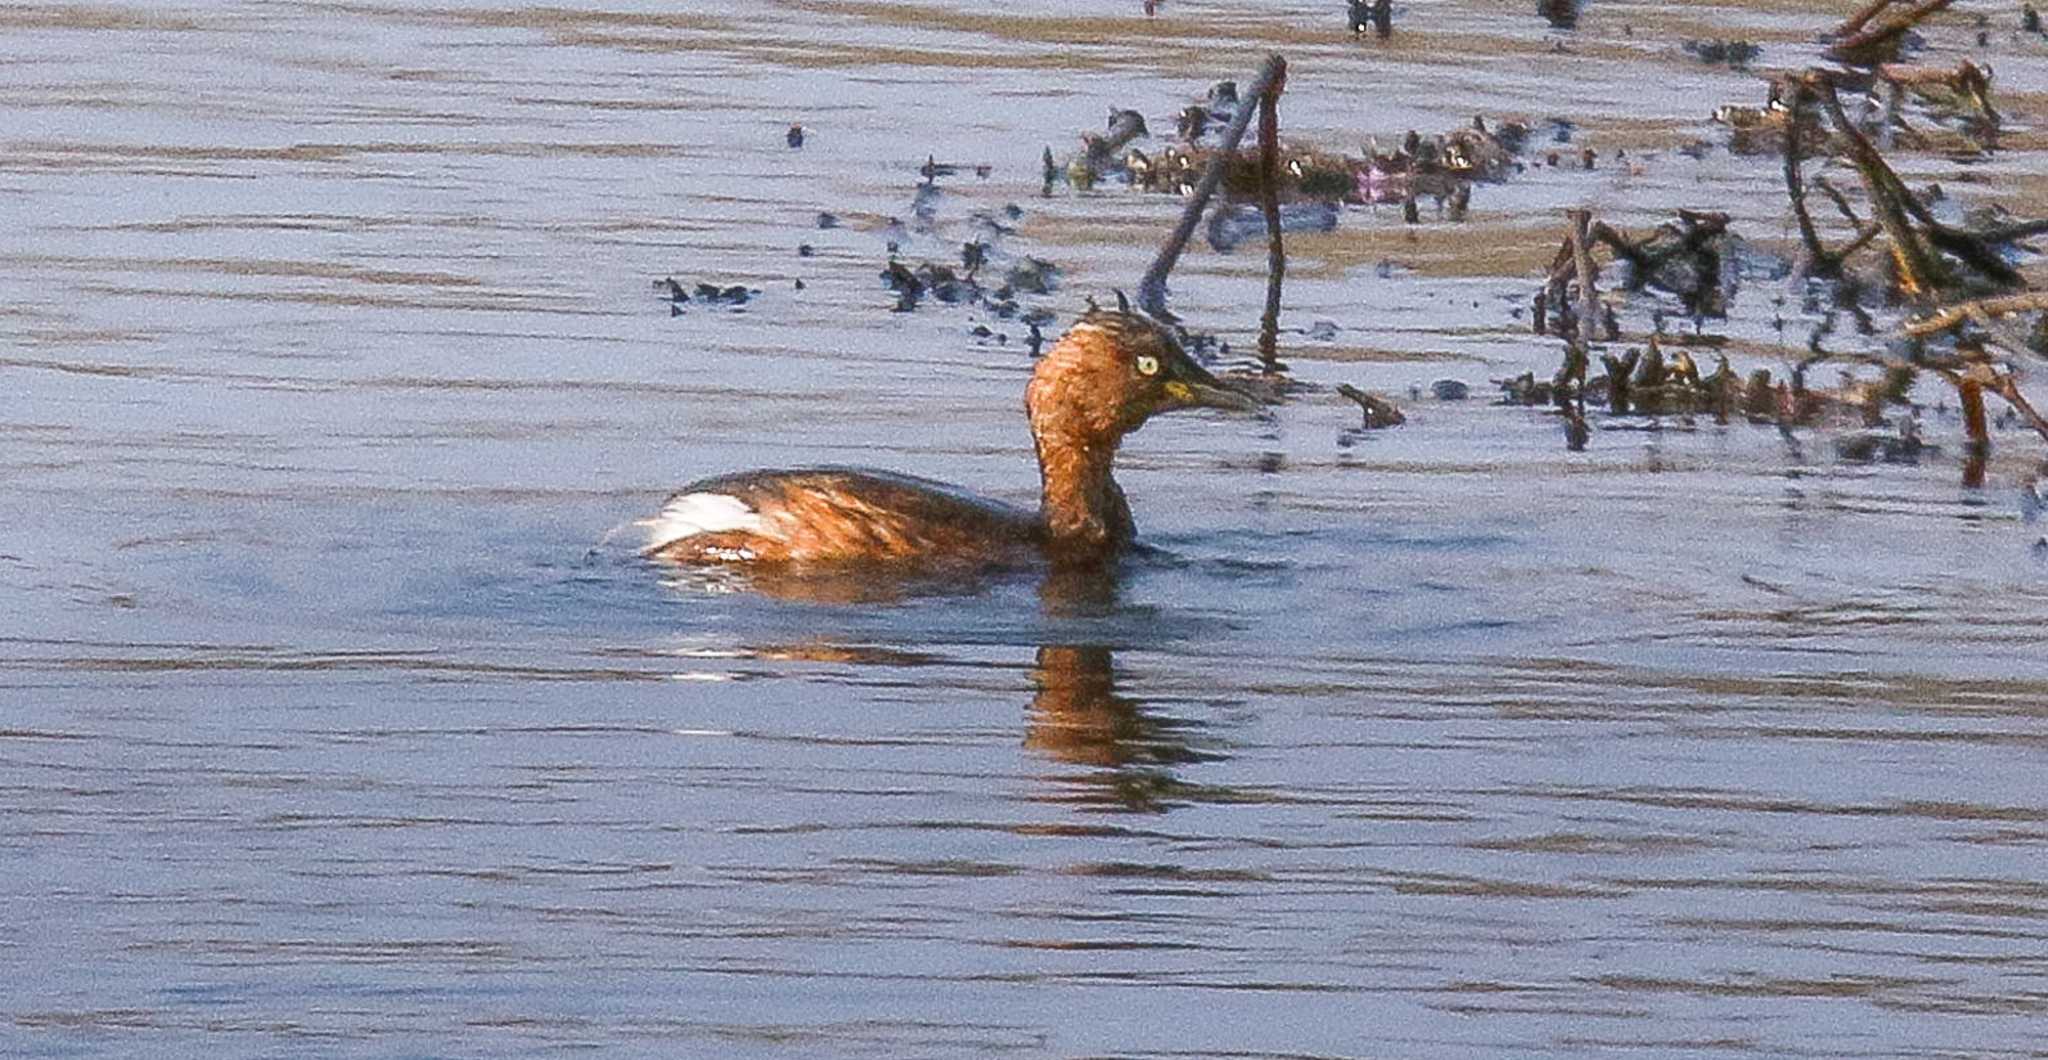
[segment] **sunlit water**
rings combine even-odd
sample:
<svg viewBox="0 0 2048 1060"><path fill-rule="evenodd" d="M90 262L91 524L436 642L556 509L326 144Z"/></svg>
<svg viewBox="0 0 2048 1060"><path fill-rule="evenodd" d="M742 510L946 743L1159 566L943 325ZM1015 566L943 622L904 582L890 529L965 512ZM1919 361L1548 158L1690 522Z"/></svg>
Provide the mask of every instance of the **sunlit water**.
<svg viewBox="0 0 2048 1060"><path fill-rule="evenodd" d="M2004 432L1986 489L1959 488L1954 420L1930 415L1938 455L1910 467L1838 463L1826 432L1613 423L1576 455L1543 413L1419 398L1399 431L1360 437L1353 406L1313 395L1264 420L1193 415L1158 420L1128 442L1121 475L1153 553L1090 585L1023 572L968 585L724 584L663 574L598 541L690 477L757 465L858 462L942 478L1028 504L1034 476L1019 405L1030 362L1020 324L937 304L899 315L876 277L888 249L943 260L996 219L998 264L1030 253L1060 263L1059 320L1136 277L1178 205L1116 187L1040 198L1038 157L1125 105L1159 118L1277 48L1295 64L1283 115L1291 134L1341 147L1492 115L1574 118L1583 143L1629 149L1639 168L1537 169L1476 194L1467 224L1352 209L1333 235L1293 237L1287 324L1334 321L1338 338L1285 337L1297 376L1389 390L1553 369L1559 352L1519 316L1574 204L1641 227L1684 205L1725 209L1761 245L1787 234L1774 160L1682 155L1715 104L1760 99L1756 75L1700 66L1675 46L1688 35L1757 39L1765 68L1805 63L1829 18L1795 5L1593 5L1569 32L1516 5L1408 4L1389 42L1353 41L1335 4L1101 6L816 2L731 6L15 5L2 12L0 255L0 704L0 1051L13 1055L1354 1055L1427 1057L2039 1055L2048 1001L2042 531L2022 502L2039 445ZM1935 33L1930 61L1992 60L2015 150L1975 167L1923 157L1908 168L2038 216L2042 156L2031 136L2048 50L2000 8L1982 54L1962 19ZM1175 278L1176 309L1247 347L1264 255L1195 251ZM1816 322L1760 281L1721 328L1769 356L1798 354ZM670 311L649 285L664 276L760 288L746 308ZM992 167L944 179L927 224L911 199L925 158Z"/></svg>

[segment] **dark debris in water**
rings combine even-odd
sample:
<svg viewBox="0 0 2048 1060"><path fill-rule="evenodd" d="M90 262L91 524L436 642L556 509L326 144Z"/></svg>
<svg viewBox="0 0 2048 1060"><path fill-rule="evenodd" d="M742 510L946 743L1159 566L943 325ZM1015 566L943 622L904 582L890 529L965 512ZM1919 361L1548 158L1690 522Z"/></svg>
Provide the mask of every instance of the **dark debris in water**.
<svg viewBox="0 0 2048 1060"><path fill-rule="evenodd" d="M1545 19L1553 28L1568 30L1576 28L1580 15L1581 0L1539 0L1537 7L1539 15Z"/></svg>
<svg viewBox="0 0 2048 1060"><path fill-rule="evenodd" d="M1393 9L1392 0L1348 0L1347 25L1353 34L1362 37L1368 34L1384 39L1391 35Z"/></svg>
<svg viewBox="0 0 2048 1060"><path fill-rule="evenodd" d="M1503 404L1551 408L1561 416L1567 449L1587 449L1596 424L1603 430L1658 429L1662 417L1843 430L1829 445L1844 461L1905 462L1937 451L1920 439L1913 381L1942 373L1961 388L1966 418L1973 387L1980 421L1983 389L2020 403L2012 369L1968 367L1953 354L1911 364L1868 355L1834 387L1809 383L1809 368L1829 359L1816 328L1807 358L1781 377L1760 366L1738 373L1726 337L1704 334L1706 321L1725 319L1740 281L1805 275L1834 284L1863 335L1879 331L1872 318L1895 304L1995 293L2012 287L2026 236L2048 235L2048 225L2000 215L1955 218L1937 192L1910 189L1884 165L1878 150L1954 151L1934 134L1953 129L1973 137L1977 153L1995 150L2000 119L1990 100L1990 71L1964 60L1952 68L1873 64L1775 75L1762 108L1723 107L1714 118L1729 128L1731 151L1785 155L1787 187L1829 197L1860 237L1844 249L1790 261L1741 241L1721 209L1684 209L1648 231L1624 232L1581 211L1528 315L1535 332L1567 342L1565 365L1548 379L1531 372L1498 381ZM1112 107L1102 131L1083 134L1080 151L1061 164L1048 148L1043 158L1046 195L1061 181L1081 191L1113 178L1135 188L1186 195L1212 164L1220 171L1224 200L1208 215L1207 240L1218 253L1267 237L1265 215L1247 201L1263 189L1276 190L1282 232L1327 232L1337 227L1344 205L1401 204L1411 224L1423 199L1461 220L1474 184L1509 180L1537 166L1644 171L1645 164L1620 152L1597 156L1569 117L1550 117L1535 125L1478 119L1431 138L1410 130L1390 151L1373 140L1356 156L1281 141L1279 170L1262 173L1253 150L1224 151L1215 131L1256 103L1226 80L1181 111L1157 144L1142 113ZM966 333L977 343L1008 345L1012 321L1035 356L1056 320L1051 308L1028 303L1058 290L1060 269L1048 260L1005 250L1022 209L976 210L966 224L944 216L953 196L939 181L987 166L940 161L934 153L923 162L907 211L881 229L890 251L878 275L899 313L940 305L968 308ZM1843 25L1834 50L1846 61L1911 47L1916 11L1895 0ZM1749 39L1711 37L1678 41L1677 49L1701 63L1743 71L1762 54ZM690 304L742 307L758 289L661 281L677 313ZM1338 388L1365 416L1339 440L1404 422L1402 410L1382 395L1345 385ZM1840 266L1860 248L1906 240L1918 233L1926 247L1891 247L1892 275L1855 276ZM1867 185L1859 202L1822 178L1802 182L1798 163L1813 156L1843 159L1826 177L1845 185L1851 172ZM1300 387L1269 356L1264 372L1246 381L1279 403ZM1348 4L1353 28L1386 32L1394 5L1373 0ZM1647 300L1653 327L1623 342L1622 312ZM1228 345L1211 334L1189 331L1183 341L1196 356L1228 355ZM1460 379L1438 379L1425 389L1437 401L1466 401L1472 388ZM1953 326L1977 343L2001 333L1980 314ZM1577 24L1578 3L1538 5L1560 29ZM1341 331L1335 322L1320 320L1297 331L1309 341L1333 341ZM1693 336L1667 333L1666 314L1691 319ZM1592 256L1597 247L1615 268L1610 282ZM818 213L818 229L841 228L839 216ZM1374 268L1382 279L1398 274L1390 258ZM1972 427L1973 448L1988 449L1981 427ZM2048 336L2048 302L2041 318L2034 331ZM1853 97L1846 118L1836 93ZM1711 372L1694 358L1713 353ZM1975 286L1955 280L1974 270Z"/></svg>
<svg viewBox="0 0 2048 1060"><path fill-rule="evenodd" d="M745 306L761 293L760 288L750 288L741 284L721 285L699 281L691 288L671 276L654 281L654 287L669 304L671 316L683 315L687 306L694 304L706 307L724 307L737 310Z"/></svg>
<svg viewBox="0 0 2048 1060"><path fill-rule="evenodd" d="M1050 310L1023 308L1017 300L1019 296L1047 295L1057 288L1059 267L1040 258L1025 256L1004 268L999 281L993 288L984 283L980 274L986 263L986 251L962 255L970 263L960 271L947 264L925 261L912 266L892 257L878 273L883 286L897 295L896 312L913 312L928 298L949 306L962 304L984 308L1002 319L1020 318L1024 323L1051 321Z"/></svg>
<svg viewBox="0 0 2048 1060"><path fill-rule="evenodd" d="M1363 412L1362 429L1373 430L1388 428L1405 423L1405 416L1398 406L1389 398L1380 394L1363 391L1348 384L1339 384L1336 389L1340 395L1358 404Z"/></svg>
<svg viewBox="0 0 2048 1060"><path fill-rule="evenodd" d="M973 173L979 179L987 179L993 171L993 165L986 163L971 163L943 162L938 161L935 156L928 155L927 159L919 168L918 172L928 183L940 177L953 176L965 171Z"/></svg>
<svg viewBox="0 0 2048 1060"><path fill-rule="evenodd" d="M1762 48L1748 40L1716 39L1689 39L1682 42L1682 49L1704 64L1717 66L1724 65L1736 70L1746 69L1750 63L1761 55Z"/></svg>

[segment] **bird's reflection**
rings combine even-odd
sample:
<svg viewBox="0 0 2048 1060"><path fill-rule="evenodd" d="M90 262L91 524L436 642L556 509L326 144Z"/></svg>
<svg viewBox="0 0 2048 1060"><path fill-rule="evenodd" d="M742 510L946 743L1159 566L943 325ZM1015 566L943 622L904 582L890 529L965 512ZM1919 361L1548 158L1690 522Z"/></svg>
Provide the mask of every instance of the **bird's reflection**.
<svg viewBox="0 0 2048 1060"><path fill-rule="evenodd" d="M1139 701L1117 694L1112 650L1102 645L1049 645L1038 647L1032 675L1035 688L1024 740L1025 747L1069 764L1092 767L1094 772L1074 779L1067 799L1090 808L1161 812L1174 803L1197 797L1197 791L1178 777L1174 767L1221 757L1195 748L1190 739L1199 734L1197 724L1148 712Z"/></svg>
<svg viewBox="0 0 2048 1060"><path fill-rule="evenodd" d="M1203 789L1180 778L1176 768L1224 757L1199 748L1204 725L1150 710L1142 700L1119 694L1113 647L1082 637L1076 642L1036 646L1023 744L1031 752L1087 771L1058 777L1055 800L1094 810L1161 812L1176 804L1204 798ZM874 570L826 572L683 572L670 580L671 587L702 592L749 592L817 605L893 601L918 596L972 595L991 588L991 577L948 578L927 573L913 578L884 578ZM1038 572L1041 610L1052 626L1128 625L1130 618L1121 602L1122 580L1117 567L1052 567ZM897 666L944 664L945 658L924 652L835 643L828 637L787 644L751 647L747 653L757 658Z"/></svg>
<svg viewBox="0 0 2048 1060"><path fill-rule="evenodd" d="M1032 676L1035 693L1031 701L1024 744L1029 749L1073 765L1092 767L1096 771L1080 779L1072 800L1094 808L1157 812L1194 794L1172 767L1219 758L1192 746L1191 739L1199 735L1198 724L1151 713L1137 700L1118 694L1113 651L1104 644L1056 644L1037 647ZM1080 618L1108 613L1116 608L1122 584L1110 571L1085 569L1049 571L1040 587L1041 603L1049 618Z"/></svg>
<svg viewBox="0 0 2048 1060"><path fill-rule="evenodd" d="M906 573L855 565L799 569L719 567L678 567L664 571L663 585L691 595L706 594L752 593L776 599L809 604L838 605L889 604L922 597L970 596L984 592L1002 572L972 569L950 570L924 570Z"/></svg>

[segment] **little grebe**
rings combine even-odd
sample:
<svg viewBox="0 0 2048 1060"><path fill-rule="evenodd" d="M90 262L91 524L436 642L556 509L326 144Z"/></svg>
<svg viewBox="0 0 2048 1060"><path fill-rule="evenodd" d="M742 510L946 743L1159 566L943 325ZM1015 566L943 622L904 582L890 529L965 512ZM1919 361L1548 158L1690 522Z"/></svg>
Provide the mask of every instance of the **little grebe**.
<svg viewBox="0 0 2048 1060"><path fill-rule="evenodd" d="M1111 475L1118 442L1156 413L1198 406L1256 412L1259 402L1225 386L1188 356L1168 329L1123 305L1116 310L1090 308L1038 363L1026 390L1025 407L1035 441L1042 482L1041 506L1036 513L962 493L943 484L910 476L843 468L755 471L700 480L672 496L656 516L641 523L649 532L646 556L681 564L796 564L910 560L954 564L991 565L1042 556L1063 562L1097 562L1112 558L1132 542L1135 528L1123 493Z"/></svg>

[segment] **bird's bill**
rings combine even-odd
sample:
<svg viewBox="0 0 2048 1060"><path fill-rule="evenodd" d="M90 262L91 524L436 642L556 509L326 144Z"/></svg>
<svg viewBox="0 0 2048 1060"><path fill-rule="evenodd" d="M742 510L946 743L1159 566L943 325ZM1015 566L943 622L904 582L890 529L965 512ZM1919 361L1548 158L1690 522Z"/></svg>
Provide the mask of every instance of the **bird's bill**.
<svg viewBox="0 0 2048 1060"><path fill-rule="evenodd" d="M1265 408L1257 398L1227 385L1192 360L1184 360L1175 366L1174 376L1162 387L1166 400L1163 410L1190 408L1210 408L1242 412L1260 412Z"/></svg>

